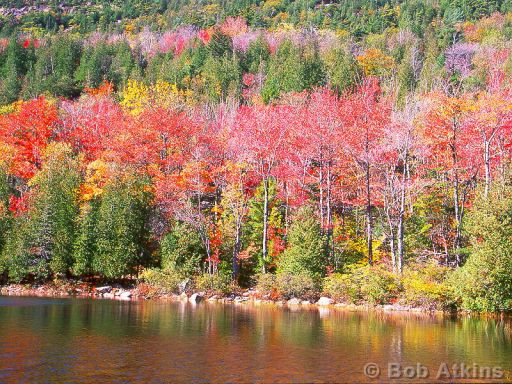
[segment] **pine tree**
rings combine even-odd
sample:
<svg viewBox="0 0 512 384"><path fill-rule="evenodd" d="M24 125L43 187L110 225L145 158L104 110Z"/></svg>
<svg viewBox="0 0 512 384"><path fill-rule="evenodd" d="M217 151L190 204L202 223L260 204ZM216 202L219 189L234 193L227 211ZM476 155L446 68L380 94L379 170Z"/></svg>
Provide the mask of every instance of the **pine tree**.
<svg viewBox="0 0 512 384"><path fill-rule="evenodd" d="M25 73L25 53L23 48L15 38L12 38L9 42L7 49L5 63L0 72L2 74L0 82L0 105L8 104L17 100L22 84L22 80Z"/></svg>
<svg viewBox="0 0 512 384"><path fill-rule="evenodd" d="M136 267L146 261L148 249L147 223L149 210L150 195L145 190L146 181L138 180L136 175L119 175L106 186L98 209L97 228L97 237L95 253L93 260L93 269L97 273L110 279L121 278L127 275L133 275L136 271Z"/></svg>
<svg viewBox="0 0 512 384"><path fill-rule="evenodd" d="M468 214L466 229L471 238L470 254L464 266L455 271L453 278L456 293L460 300L462 308L471 310L488 312L503 311L510 311L512 307L512 276L510 272L512 268L512 244L510 240L512 233L512 191L507 186L505 191L492 190L487 198L480 196L475 203L472 211Z"/></svg>
<svg viewBox="0 0 512 384"><path fill-rule="evenodd" d="M46 147L43 158L43 168L29 181L34 190L29 200L29 210L18 215L15 219L3 252L3 258L9 271L9 276L12 280L21 281L30 275L37 279L43 280L53 275L64 275L68 273L72 263L71 253L75 234L75 226L78 210L78 198L77 194L80 181L80 175L78 171L78 164L72 153L71 149L67 144L53 143Z"/></svg>
<svg viewBox="0 0 512 384"><path fill-rule="evenodd" d="M0 277L6 269L5 261L2 256L2 252L4 247L7 240L7 235L10 229L12 222L12 218L8 208L9 204L10 186L8 182L8 175L0 165Z"/></svg>
<svg viewBox="0 0 512 384"><path fill-rule="evenodd" d="M92 201L82 207L78 224L77 233L73 247L73 274L77 276L89 275L93 273L93 259L96 251L96 247L98 206L98 201Z"/></svg>
<svg viewBox="0 0 512 384"><path fill-rule="evenodd" d="M183 271L188 275L201 271L201 263L206 254L203 244L199 235L190 225L177 222L171 231L165 235L161 242L161 258L162 268L166 269Z"/></svg>
<svg viewBox="0 0 512 384"><path fill-rule="evenodd" d="M277 274L289 274L293 275L304 274L311 276L311 277L323 275L326 268L326 242L317 219L314 212L311 208L301 208L296 214L288 232L288 246L284 253L280 256L277 262Z"/></svg>
<svg viewBox="0 0 512 384"><path fill-rule="evenodd" d="M74 242L75 230L75 225L78 213L78 187L81 179L78 170L78 162L73 156L71 149L67 144L49 144L45 152L42 170L35 176L31 182L36 189L34 207L32 213L32 227L34 231L32 239L33 246L37 248L40 257L48 262L50 274L67 274L72 264L72 246Z"/></svg>

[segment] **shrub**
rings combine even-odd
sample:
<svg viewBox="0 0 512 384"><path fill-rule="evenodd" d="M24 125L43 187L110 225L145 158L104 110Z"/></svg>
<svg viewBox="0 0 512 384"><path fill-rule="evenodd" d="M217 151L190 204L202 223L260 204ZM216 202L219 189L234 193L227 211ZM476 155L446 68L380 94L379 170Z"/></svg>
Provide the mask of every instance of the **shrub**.
<svg viewBox="0 0 512 384"><path fill-rule="evenodd" d="M259 293L263 295L268 295L273 294L276 290L276 277L274 274L268 273L261 273L256 276L256 288Z"/></svg>
<svg viewBox="0 0 512 384"><path fill-rule="evenodd" d="M391 302L392 300L396 298L399 292L400 282L398 276L390 272L383 265L377 265L375 266L366 266L358 269L354 275L361 288L361 295L364 300L372 304L382 304Z"/></svg>
<svg viewBox="0 0 512 384"><path fill-rule="evenodd" d="M288 299L294 297L308 299L317 297L320 290L320 279L316 277L316 278L306 273L300 273L294 274L281 272L277 274L265 273L267 274L259 274L256 278L256 288L261 295L270 295L271 299L283 298Z"/></svg>
<svg viewBox="0 0 512 384"><path fill-rule="evenodd" d="M230 274L220 272L216 274L208 274L206 273L196 276L195 281L195 286L197 290L203 291L210 292L208 293L225 294L230 293L234 287L232 283L232 279Z"/></svg>
<svg viewBox="0 0 512 384"><path fill-rule="evenodd" d="M146 282L149 285L157 289L158 293L164 294L175 293L179 293L179 286L185 279L184 275L179 272L175 270L167 269L163 270L159 269L146 269L140 274L139 280Z"/></svg>
<svg viewBox="0 0 512 384"><path fill-rule="evenodd" d="M360 294L359 287L356 286L352 280L351 275L347 274L336 273L326 277L323 282L323 292L328 296L338 302L347 302L354 303L360 301Z"/></svg>
<svg viewBox="0 0 512 384"><path fill-rule="evenodd" d="M434 309L446 309L454 304L452 287L446 281L450 271L448 267L441 266L435 263L429 263L425 265L413 265L405 269L402 278L402 284L403 290L400 296L400 302L412 306L429 308Z"/></svg>
<svg viewBox="0 0 512 384"><path fill-rule="evenodd" d="M294 297L307 299L317 297L320 290L320 279L307 273L299 273L295 274L289 273L278 273L275 280L276 284L276 288L280 296L287 299Z"/></svg>
<svg viewBox="0 0 512 384"><path fill-rule="evenodd" d="M347 267L347 273L343 274L335 274L324 279L324 292L335 300L340 301L356 303L366 302L372 304L381 304L388 303L397 297L400 285L398 276L388 271L385 267L380 265L372 266L363 266L355 264Z"/></svg>

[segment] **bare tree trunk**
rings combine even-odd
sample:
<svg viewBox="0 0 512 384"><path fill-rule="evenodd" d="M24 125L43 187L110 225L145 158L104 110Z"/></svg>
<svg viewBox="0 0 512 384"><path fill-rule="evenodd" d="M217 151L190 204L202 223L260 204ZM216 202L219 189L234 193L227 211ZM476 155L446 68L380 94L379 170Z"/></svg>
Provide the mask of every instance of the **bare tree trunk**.
<svg viewBox="0 0 512 384"><path fill-rule="evenodd" d="M324 201L323 197L324 193L323 188L323 160L321 155L320 159L320 163L319 184L319 207L320 221L320 225L322 233L323 233L324 229Z"/></svg>
<svg viewBox="0 0 512 384"><path fill-rule="evenodd" d="M395 230L393 222L391 215L389 211L389 207L385 207L386 217L387 217L389 230L390 231L389 236L390 245L391 257L393 272L396 273L397 271L397 254L395 242ZM388 205L388 203L385 204Z"/></svg>
<svg viewBox="0 0 512 384"><path fill-rule="evenodd" d="M408 169L408 153L405 154L404 165L400 194L400 204L398 222L397 234L398 262L398 271L400 275L403 269L404 257L404 224L406 204L406 195L407 185L408 179L406 170Z"/></svg>
<svg viewBox="0 0 512 384"><path fill-rule="evenodd" d="M372 232L373 226L371 212L371 199L370 176L370 165L368 160L366 163L366 221L367 243L368 261L369 265L373 265L373 241Z"/></svg>
<svg viewBox="0 0 512 384"><path fill-rule="evenodd" d="M268 177L264 177L263 184L264 182L264 198L263 221L263 228L262 251L262 272L266 274L266 268L265 264L267 259L267 248L268 226L268 218L269 192Z"/></svg>
<svg viewBox="0 0 512 384"><path fill-rule="evenodd" d="M460 188L458 176L458 172L456 170L453 183L454 190L453 195L454 202L455 230L454 247L454 251L456 254L456 264L459 265L460 259L459 254L461 238L461 219L460 198Z"/></svg>
<svg viewBox="0 0 512 384"><path fill-rule="evenodd" d="M236 230L235 241L233 249L232 267L233 269L233 280L237 280L239 273L239 263L238 256L240 252L241 244L241 219L240 215L237 215L236 224Z"/></svg>
<svg viewBox="0 0 512 384"><path fill-rule="evenodd" d="M485 174L485 182L484 195L487 200L488 197L491 179L491 175L490 154L490 144L488 140L487 139L484 143L484 152Z"/></svg>
<svg viewBox="0 0 512 384"><path fill-rule="evenodd" d="M332 241L333 237L332 215L331 200L332 189L331 182L332 184L331 175L331 164L329 161L327 172L327 194L326 198L327 220L327 239L329 258L331 260L334 255L334 242Z"/></svg>

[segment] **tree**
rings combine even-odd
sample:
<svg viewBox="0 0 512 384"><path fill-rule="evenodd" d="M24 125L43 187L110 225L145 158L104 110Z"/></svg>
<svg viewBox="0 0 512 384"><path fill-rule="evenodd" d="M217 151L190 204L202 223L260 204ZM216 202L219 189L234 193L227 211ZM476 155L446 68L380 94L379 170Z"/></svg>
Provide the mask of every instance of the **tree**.
<svg viewBox="0 0 512 384"><path fill-rule="evenodd" d="M205 258L206 252L200 237L195 228L185 223L176 222L172 229L163 238L161 242L161 250L160 248L162 268L183 272L188 275L201 272L202 262Z"/></svg>
<svg viewBox="0 0 512 384"><path fill-rule="evenodd" d="M28 67L31 63L26 56L27 50L18 42L16 38L11 38L6 49L6 58L3 67L0 72L2 75L2 80L0 83L0 104L7 104L16 101L21 90L22 84L22 79L26 72Z"/></svg>
<svg viewBox="0 0 512 384"><path fill-rule="evenodd" d="M507 91L499 90L493 92L480 92L472 108L474 111L470 124L475 136L479 136L482 143L483 150L481 155L483 160L484 170L484 196L487 197L491 188L492 174L492 163L496 156L492 154L498 151L496 144L502 134L508 138L511 135L509 131L512 126L512 117L510 96Z"/></svg>
<svg viewBox="0 0 512 384"><path fill-rule="evenodd" d="M45 279L52 275L61 276L67 274L72 264L72 250L75 233L75 225L78 213L78 188L80 181L80 176L77 162L67 144L53 143L45 149L43 156L43 166L30 181L33 188L29 197L29 206L28 210L19 214L11 231L9 240L6 246L4 256L8 259L9 276L14 280L20 281L30 275L38 279Z"/></svg>
<svg viewBox="0 0 512 384"><path fill-rule="evenodd" d="M11 187L9 181L9 177L2 164L0 162L0 274L3 273L4 268L1 255L2 255L2 251L8 238L7 235L10 229L12 221L11 213L9 210L9 198L11 191Z"/></svg>
<svg viewBox="0 0 512 384"><path fill-rule="evenodd" d="M48 93L56 96L73 97L78 96L79 91L74 78L74 74L80 59L81 47L77 41L66 35L52 39L47 46L39 48L37 54L37 60L34 66L34 74L33 79L30 85L31 93L35 96Z"/></svg>
<svg viewBox="0 0 512 384"><path fill-rule="evenodd" d="M21 178L27 179L33 176L37 170L41 169L42 161L42 154L54 133L58 120L58 113L56 105L47 101L43 96L26 102L22 102L18 110L6 115L0 115L0 140L12 148L13 155L10 172L14 175Z"/></svg>
<svg viewBox="0 0 512 384"><path fill-rule="evenodd" d="M288 247L279 257L277 263L277 273L280 274L284 273L294 275L306 274L313 277L317 277L326 273L326 243L319 224L314 212L311 208L304 207L296 213L288 234Z"/></svg>
<svg viewBox="0 0 512 384"><path fill-rule="evenodd" d="M281 159L286 157L288 132L289 126L287 122L290 117L290 108L283 106L263 106L259 107L241 107L238 112L236 120L231 129L231 147L239 161L248 163L260 179L263 187L263 211L262 254L260 262L264 274L268 260L268 251L267 247L268 235L269 201L269 189L274 170Z"/></svg>
<svg viewBox="0 0 512 384"><path fill-rule="evenodd" d="M355 93L347 96L342 105L348 118L347 127L347 136L345 149L364 179L364 195L366 218L367 255L370 266L373 262L373 217L372 208L375 203L375 198L372 192L373 178L373 169L379 160L380 154L383 128L387 125L390 114L390 105L388 100L381 99L380 88L376 79L370 79L365 82Z"/></svg>
<svg viewBox="0 0 512 384"><path fill-rule="evenodd" d="M385 181L383 189L384 209L389 228L390 251L391 249L393 272L401 274L404 266L405 244L405 226L407 206L412 207L414 203L412 199L418 192L420 185L415 168L422 160L423 156L419 134L417 127L419 112L421 105L413 100L408 100L402 110L393 110L390 123L383 131L383 154L381 166Z"/></svg>
<svg viewBox="0 0 512 384"><path fill-rule="evenodd" d="M97 215L97 227L96 250L93 260L93 268L96 273L111 279L123 278L127 275L136 275L138 271L137 267L147 262L149 248L147 231L148 211L151 194L147 190L147 181L127 172L118 174L105 186L99 206Z"/></svg>
<svg viewBox="0 0 512 384"><path fill-rule="evenodd" d="M326 89L319 89L309 95L307 101L296 112L297 119L290 129L292 131L290 145L293 151L291 151L288 160L295 163L295 177L302 179L300 187L304 189L308 189L309 195L318 200L318 209L321 229L327 236L328 243L332 245L333 221L333 202L336 184L339 180L343 168L345 157L341 148L345 139L346 120L340 103L336 95Z"/></svg>
<svg viewBox="0 0 512 384"><path fill-rule="evenodd" d="M429 149L430 166L439 170L442 177L451 184L453 195L453 215L455 231L453 242L453 250L455 254L455 261L458 266L463 262L459 251L462 245L462 230L463 220L469 194L475 185L479 163L476 159L477 154L475 142L476 138L471 129L469 117L471 113L469 95L463 95L459 97L451 97L435 93L430 96L431 105L427 109L425 120L426 128L424 132L424 137Z"/></svg>
<svg viewBox="0 0 512 384"><path fill-rule="evenodd" d="M462 308L471 310L491 312L498 311L507 311L512 309L512 276L510 272L512 266L510 237L512 233L512 195L508 185L505 190L498 188L491 188L488 192L488 197L480 196L475 203L474 209L467 217L467 224L466 229L470 235L471 243L471 252L464 266L455 272L453 279L456 293L460 300Z"/></svg>

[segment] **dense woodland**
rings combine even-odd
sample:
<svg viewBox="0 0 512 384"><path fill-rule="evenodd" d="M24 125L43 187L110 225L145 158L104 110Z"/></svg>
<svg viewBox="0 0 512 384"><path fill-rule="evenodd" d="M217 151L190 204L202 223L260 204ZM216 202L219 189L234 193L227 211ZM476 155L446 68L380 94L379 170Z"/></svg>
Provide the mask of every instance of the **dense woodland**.
<svg viewBox="0 0 512 384"><path fill-rule="evenodd" d="M135 279L171 292L187 277L200 289L224 292L253 285L275 297L314 297L322 292L343 302L402 303L419 306L490 311L512 310L512 12L509 1L215 1L155 1L69 3L2 2L0 49L0 272L4 281L35 282L66 278Z"/></svg>

